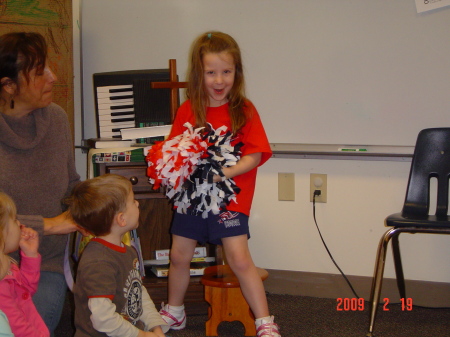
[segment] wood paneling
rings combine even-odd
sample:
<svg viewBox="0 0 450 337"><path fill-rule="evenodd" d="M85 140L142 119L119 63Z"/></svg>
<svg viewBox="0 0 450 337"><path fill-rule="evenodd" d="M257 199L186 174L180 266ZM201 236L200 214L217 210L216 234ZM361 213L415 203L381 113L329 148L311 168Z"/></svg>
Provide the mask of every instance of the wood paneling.
<svg viewBox="0 0 450 337"><path fill-rule="evenodd" d="M73 44L72 21L72 0L10 0L6 1L0 1L0 35L6 33L15 31L36 32L41 33L46 39L49 49L49 57L48 62L53 71L57 75L58 80L54 87L54 102L61 106L67 113L70 122L73 136L74 128L74 106L73 102L74 98L73 69Z"/></svg>

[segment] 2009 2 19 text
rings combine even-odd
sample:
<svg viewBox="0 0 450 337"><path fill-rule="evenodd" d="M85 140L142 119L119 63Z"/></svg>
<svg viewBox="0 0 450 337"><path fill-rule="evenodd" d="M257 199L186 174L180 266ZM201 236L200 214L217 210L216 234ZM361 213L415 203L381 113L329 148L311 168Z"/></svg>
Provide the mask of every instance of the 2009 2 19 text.
<svg viewBox="0 0 450 337"><path fill-rule="evenodd" d="M336 311L364 311L365 306L365 302L364 298L337 298L337 302ZM413 311L413 302L412 298L401 298L400 301L402 311ZM390 299L385 297L383 300L383 311L390 311L389 307Z"/></svg>

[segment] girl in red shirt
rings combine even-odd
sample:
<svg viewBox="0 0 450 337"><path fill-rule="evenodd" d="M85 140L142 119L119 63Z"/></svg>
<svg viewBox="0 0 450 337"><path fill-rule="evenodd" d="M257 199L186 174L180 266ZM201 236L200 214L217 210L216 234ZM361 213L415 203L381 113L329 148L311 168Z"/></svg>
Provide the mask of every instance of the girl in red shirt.
<svg viewBox="0 0 450 337"><path fill-rule="evenodd" d="M220 182L224 179L232 179L241 190L225 209L216 215L211 210L206 218L200 215L175 213L171 230L172 236L172 245L170 259L168 304L163 305L160 313L173 330L183 329L187 323L184 308L184 298L190 279L190 264L197 242L209 242L223 245L228 263L239 280L242 292L256 318L257 337L281 337L278 328L269 313L267 301L263 284L252 259L248 246L249 231L248 220L255 187L257 168L269 159L271 155L270 145L257 111L251 102L244 95L244 75L239 46L231 36L220 32L209 32L202 35L195 41L191 55L187 94L188 99L178 110L169 139L182 134L186 129L185 123L189 122L192 126L217 129L223 126L232 132L233 138L231 145L242 143L240 160L235 165L222 168L223 178L219 175L214 176L214 183Z"/></svg>

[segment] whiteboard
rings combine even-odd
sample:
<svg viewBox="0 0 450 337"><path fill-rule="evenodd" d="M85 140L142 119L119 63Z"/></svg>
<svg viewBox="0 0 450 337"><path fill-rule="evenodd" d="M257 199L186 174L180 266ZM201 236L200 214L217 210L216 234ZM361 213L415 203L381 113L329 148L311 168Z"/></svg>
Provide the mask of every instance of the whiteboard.
<svg viewBox="0 0 450 337"><path fill-rule="evenodd" d="M248 96L257 106L271 143L388 145L401 146L414 145L417 133L425 127L450 126L450 7L418 14L413 0L378 1L370 0L230 0L223 1L205 0L82 0L81 14L84 124L86 138L96 137L92 73L136 69L167 68L169 58L176 58L180 79L185 80L189 49L195 37L208 30L219 30L230 34L237 40L242 50Z"/></svg>

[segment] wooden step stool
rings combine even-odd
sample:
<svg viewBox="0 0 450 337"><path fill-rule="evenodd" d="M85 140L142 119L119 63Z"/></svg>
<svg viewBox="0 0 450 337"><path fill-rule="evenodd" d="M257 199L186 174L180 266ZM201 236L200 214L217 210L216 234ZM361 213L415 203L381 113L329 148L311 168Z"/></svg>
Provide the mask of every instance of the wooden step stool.
<svg viewBox="0 0 450 337"><path fill-rule="evenodd" d="M206 336L218 336L217 329L219 324L224 321L232 322L233 321L239 321L245 326L245 336L256 336L255 318L246 301L241 292L239 281L228 265L217 265L206 268L202 277L201 282L205 287L205 299L210 305L208 310L209 314L209 318L206 324ZM261 268L257 268L263 282L269 275L267 271Z"/></svg>

